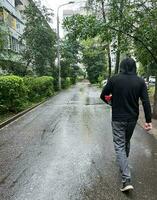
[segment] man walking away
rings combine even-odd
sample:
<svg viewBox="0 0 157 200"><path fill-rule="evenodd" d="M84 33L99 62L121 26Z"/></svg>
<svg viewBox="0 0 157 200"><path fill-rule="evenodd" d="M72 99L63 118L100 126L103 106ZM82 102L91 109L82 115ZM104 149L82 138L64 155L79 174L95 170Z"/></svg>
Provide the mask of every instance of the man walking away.
<svg viewBox="0 0 157 200"><path fill-rule="evenodd" d="M144 110L146 122L145 125L145 129L148 131L152 129L151 118L151 108L150 104L146 85L143 79L137 76L136 71L136 62L131 58L126 58L121 62L120 67L120 74L116 75L111 78L103 89L102 93L101 93L100 97L104 102L108 103L106 96L112 95L112 122L113 138L114 146L118 163L121 171L122 181L123 185L121 189L122 192L134 189L131 183L131 175L130 170L128 164L128 160L130 149L130 141L138 119L139 111L139 98L141 99Z"/></svg>

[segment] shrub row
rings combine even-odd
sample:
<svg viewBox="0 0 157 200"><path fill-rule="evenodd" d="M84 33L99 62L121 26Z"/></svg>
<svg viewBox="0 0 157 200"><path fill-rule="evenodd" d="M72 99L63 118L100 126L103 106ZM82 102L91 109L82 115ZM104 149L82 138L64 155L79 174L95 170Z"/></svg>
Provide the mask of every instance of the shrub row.
<svg viewBox="0 0 157 200"><path fill-rule="evenodd" d="M24 83L28 89L28 91L27 92L29 101L35 101L39 99L40 100L41 98L48 97L52 96L54 92L53 79L52 77L44 76L42 77L35 77L37 78L31 77L27 77L23 79L24 81Z"/></svg>
<svg viewBox="0 0 157 200"><path fill-rule="evenodd" d="M70 77L66 77L64 80L62 77L62 88L65 89L69 87L70 87L71 83L72 85L72 79L71 81Z"/></svg>
<svg viewBox="0 0 157 200"><path fill-rule="evenodd" d="M54 91L53 82L53 78L48 76L38 77L28 77L22 78L17 76L13 76L12 75L8 76L0 76L0 112L3 113L8 111L11 112L17 112L23 109L28 102L32 102L41 100L43 98L53 95Z"/></svg>

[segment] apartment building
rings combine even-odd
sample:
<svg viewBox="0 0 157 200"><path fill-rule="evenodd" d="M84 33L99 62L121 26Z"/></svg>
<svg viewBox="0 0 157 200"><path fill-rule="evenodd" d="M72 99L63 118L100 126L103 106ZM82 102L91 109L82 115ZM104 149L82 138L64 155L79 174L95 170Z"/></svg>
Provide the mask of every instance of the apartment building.
<svg viewBox="0 0 157 200"><path fill-rule="evenodd" d="M68 17L70 17L74 15L75 14L77 13L73 10L71 9L66 10L68 9L64 9L63 12L63 21ZM61 26L61 33L64 33L60 35L62 36L60 37L65 37L67 33L67 32L64 28L63 30Z"/></svg>
<svg viewBox="0 0 157 200"><path fill-rule="evenodd" d="M29 4L31 0L1 0L0 5L0 21L3 22L3 28L2 28L5 32L5 34L6 36L4 45L5 51L1 52L1 54L0 56L2 60L6 60L16 62L18 62L20 59L21 58L19 53L24 47L24 43L23 45L20 39L22 34L23 34L25 25L25 21L24 16L22 11L24 10L27 5L29 5Z"/></svg>

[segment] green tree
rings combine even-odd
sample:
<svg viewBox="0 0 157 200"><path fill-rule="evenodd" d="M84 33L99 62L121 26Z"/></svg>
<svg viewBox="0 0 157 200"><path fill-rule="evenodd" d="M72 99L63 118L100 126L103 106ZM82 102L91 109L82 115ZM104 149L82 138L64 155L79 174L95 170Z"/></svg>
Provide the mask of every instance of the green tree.
<svg viewBox="0 0 157 200"><path fill-rule="evenodd" d="M2 28L2 24L0 22L0 51L2 51L4 47L4 36Z"/></svg>
<svg viewBox="0 0 157 200"><path fill-rule="evenodd" d="M86 67L86 69L89 81L92 83L98 83L98 78L105 72L103 71L107 71L106 66L105 54L105 50L104 49L102 45L101 47L101 42L97 39L99 38L95 38L93 39L88 39L84 41L82 41L82 55L83 59L82 61Z"/></svg>
<svg viewBox="0 0 157 200"><path fill-rule="evenodd" d="M85 40L88 38L94 38L97 36L101 38L101 41L103 45L106 50L105 54L106 53L108 57L108 65L109 71L108 69L109 78L111 75L111 62L110 47L109 43L110 37L109 33L104 31L102 24L102 21L96 18L98 17L94 16L96 15L90 14L86 16L78 14L66 19L64 23L64 26L70 35L74 35L72 37L81 41L81 40ZM103 20L105 20L104 18Z"/></svg>
<svg viewBox="0 0 157 200"><path fill-rule="evenodd" d="M129 53L131 55L135 56L147 71L147 75L157 75L157 25L156 21L157 17L157 1L151 0L149 2L142 0L128 1L130 0L89 0L89 4L91 8L92 15L82 16L75 16L69 19L65 22L65 26L70 34L77 39L95 38L93 37L98 36L102 39L104 46L106 45L106 49L108 57L109 75L111 70L110 61L110 54L111 50L116 56L116 60L115 73L117 73L119 68L119 64L120 58ZM153 114L154 118L157 118L157 80L156 82L154 99Z"/></svg>
<svg viewBox="0 0 157 200"><path fill-rule="evenodd" d="M54 31L53 31L48 23L49 18L52 14L49 10L44 7L42 8L38 6L35 3L31 2L30 3L26 9L25 9L24 13L26 20L26 22L23 36L22 37L26 44L26 47L23 52L23 57L26 61L27 66L32 65L38 75L49 75L49 73L53 71L54 63L56 56L56 50L55 46L56 42L56 35Z"/></svg>
<svg viewBox="0 0 157 200"><path fill-rule="evenodd" d="M126 7L127 8L126 4L128 3L128 0L118 0L120 1L114 0L108 0L108 24L110 24L110 26L113 26L117 28L117 31L111 30L112 38L112 48L115 55L115 73L116 75L119 71L119 65L122 52L123 53L127 52L129 47L128 42L128 38L119 30L123 29L123 22L122 24L123 16L128 14L127 13Z"/></svg>
<svg viewBox="0 0 157 200"><path fill-rule="evenodd" d="M101 29L101 25L94 15L90 15L86 16L78 14L77 14L75 15L74 15L65 19L63 25L67 32L68 32L67 36L71 39L73 39L73 41L78 39L79 40L83 40L89 38L93 38L97 36L100 33Z"/></svg>
<svg viewBox="0 0 157 200"><path fill-rule="evenodd" d="M111 58L112 48L111 46L112 42L112 34L110 29L109 29L102 25L105 24L108 22L108 9L106 9L106 5L108 8L108 1L102 0L88 0L87 3L87 10L89 10L96 18L99 22L100 23L98 23L100 27L99 34L101 38L103 43L105 44L106 48L107 59L108 73L108 78L112 77L111 76L112 70L112 62Z"/></svg>
<svg viewBox="0 0 157 200"><path fill-rule="evenodd" d="M81 44L81 48L79 50L82 55L82 61L86 68L88 75L89 79L92 83L96 83L100 74L102 71L102 66L105 66L106 62L105 58L105 54L107 54L107 51L105 51L106 46L106 42L103 42L105 41L101 39L101 46L99 40L97 40L101 38L101 26L100 21L97 20L95 16L91 15L85 16L78 14L68 18L64 21L64 26L65 28L68 32L67 36L74 41ZM92 56L92 52L95 48L95 52ZM100 62L98 64L98 58L100 58ZM92 66L93 68L93 75L92 72ZM92 45L89 48L88 45ZM84 46L87 45L87 48ZM90 59L92 60L90 63ZM92 48L91 50L89 49Z"/></svg>
<svg viewBox="0 0 157 200"><path fill-rule="evenodd" d="M150 74L155 75L157 80L157 37L156 39L157 30L157 26L156 22L157 14L157 2L153 0L149 1L149 4L146 2L142 0L138 1L135 1L135 3L132 7L132 12L134 13L133 18L134 23L133 23L132 27L132 31L134 34L134 40L135 50L136 56L141 63L146 66L148 76ZM153 114L154 118L157 118L157 81L156 82L154 99Z"/></svg>
<svg viewBox="0 0 157 200"><path fill-rule="evenodd" d="M79 58L78 53L79 55L79 49L80 47L79 42L74 39L67 36L65 40L63 42L62 40L61 51L61 68L62 68L61 72L61 76L63 81L68 77L70 78L73 84L75 83L79 72L78 61L79 63Z"/></svg>
<svg viewBox="0 0 157 200"><path fill-rule="evenodd" d="M106 29L111 30L111 39L114 43L115 39L115 33L120 34L122 39L120 41L120 45L117 45L116 48L124 49L124 52L128 50L124 48L130 46L128 47L133 51L130 51L132 55L135 55L138 60L144 65L145 65L149 72L153 73L157 77L157 40L156 36L157 32L156 17L157 19L157 1L151 0L148 2L143 0L127 1L115 1L111 0L105 1L101 1L109 3L108 8L107 7L108 13L108 20L101 25L104 26L104 31L106 27ZM156 83L154 100L153 113L154 118L157 118L157 83ZM118 5L117 9L112 7ZM122 42L125 44L121 47ZM115 4L110 4L112 1ZM118 8L119 8L119 17L118 14Z"/></svg>
<svg viewBox="0 0 157 200"><path fill-rule="evenodd" d="M114 54L115 60L115 65L114 74L118 73L119 69L119 65L121 57L124 57L124 55L129 53L132 48L132 42L130 38L125 34L123 34L123 28L125 31L126 23L122 20L126 19L122 16L127 16L128 21L130 12L128 12L128 6L130 2L131 1L125 0L89 0L88 3L89 6L93 12L93 13L101 23L101 38L103 38L107 45L108 64L109 70L109 77L111 73L111 52L113 57Z"/></svg>

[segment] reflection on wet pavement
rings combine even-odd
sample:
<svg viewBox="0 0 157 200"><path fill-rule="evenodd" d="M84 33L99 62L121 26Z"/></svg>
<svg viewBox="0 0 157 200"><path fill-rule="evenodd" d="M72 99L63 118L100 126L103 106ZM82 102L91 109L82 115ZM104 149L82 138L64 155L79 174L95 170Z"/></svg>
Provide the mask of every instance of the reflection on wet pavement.
<svg viewBox="0 0 157 200"><path fill-rule="evenodd" d="M62 92L8 126L0 130L1 137L0 146L0 199L3 200L125 200L129 199L140 200L157 200L157 143L153 136L146 134L141 127L137 126L132 141L130 162L135 189L132 193L122 194L119 189L120 185L120 178L118 168L116 162L112 141L111 120L111 112L110 107L106 106L99 98L100 90L86 82L82 82L71 88Z"/></svg>

